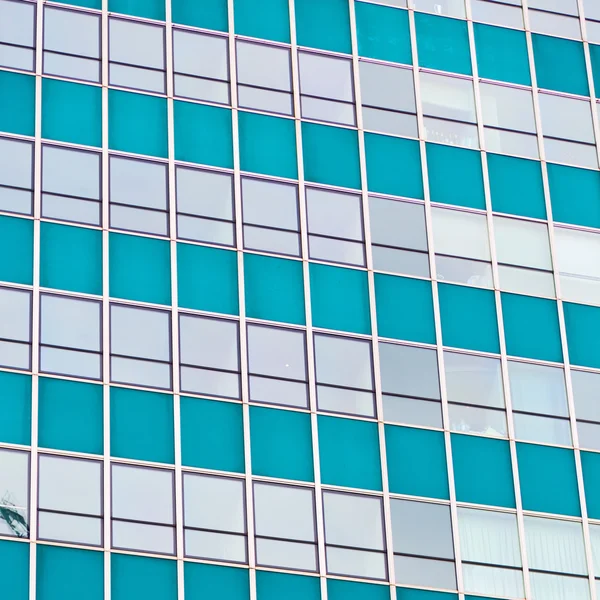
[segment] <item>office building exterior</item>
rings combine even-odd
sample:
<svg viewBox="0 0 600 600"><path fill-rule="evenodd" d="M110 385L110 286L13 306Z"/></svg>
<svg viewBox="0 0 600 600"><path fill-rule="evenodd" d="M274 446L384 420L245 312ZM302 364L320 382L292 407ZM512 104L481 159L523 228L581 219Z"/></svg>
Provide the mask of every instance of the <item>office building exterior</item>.
<svg viewBox="0 0 600 600"><path fill-rule="evenodd" d="M587 0L0 0L0 599L9 600L594 600L600 599L600 173L599 168L600 2Z"/></svg>

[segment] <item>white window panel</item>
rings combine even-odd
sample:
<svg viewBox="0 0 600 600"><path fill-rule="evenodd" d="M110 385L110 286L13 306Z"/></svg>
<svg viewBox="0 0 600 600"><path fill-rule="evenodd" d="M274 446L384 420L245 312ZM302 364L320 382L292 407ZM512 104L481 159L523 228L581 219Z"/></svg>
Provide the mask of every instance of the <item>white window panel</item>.
<svg viewBox="0 0 600 600"><path fill-rule="evenodd" d="M547 225L516 219L494 216L494 234L499 264L503 263L551 271L552 267Z"/></svg>
<svg viewBox="0 0 600 600"><path fill-rule="evenodd" d="M434 246L436 254L444 254L487 261L491 260L488 238L487 219L485 215L434 207L432 211Z"/></svg>

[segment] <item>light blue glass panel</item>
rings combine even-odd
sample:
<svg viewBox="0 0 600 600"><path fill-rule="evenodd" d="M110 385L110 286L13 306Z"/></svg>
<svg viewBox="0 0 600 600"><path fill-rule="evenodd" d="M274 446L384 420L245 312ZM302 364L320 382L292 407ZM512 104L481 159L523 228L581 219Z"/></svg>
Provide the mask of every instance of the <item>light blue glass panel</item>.
<svg viewBox="0 0 600 600"><path fill-rule="evenodd" d="M327 584L328 600L389 600L389 586L385 585L376 585L365 583L360 583L334 579L327 579Z"/></svg>
<svg viewBox="0 0 600 600"><path fill-rule="evenodd" d="M320 600L321 596L320 591L320 581L318 577L311 577L281 573L263 571L257 570L256 574L257 600Z"/></svg>
<svg viewBox="0 0 600 600"><path fill-rule="evenodd" d="M61 3L70 5L99 10L101 10L102 6L102 0L61 0Z"/></svg>
<svg viewBox="0 0 600 600"><path fill-rule="evenodd" d="M172 12L172 18L174 23L226 32L228 29L228 15L227 0L202 0L202 3L195 0L171 0Z"/></svg>
<svg viewBox="0 0 600 600"><path fill-rule="evenodd" d="M31 437L31 376L0 371L0 413L2 417L0 421L0 441L13 444L29 445Z"/></svg>
<svg viewBox="0 0 600 600"><path fill-rule="evenodd" d="M165 0L109 0L108 9L111 12L117 12L134 16L165 21Z"/></svg>
<svg viewBox="0 0 600 600"><path fill-rule="evenodd" d="M0 131L30 136L35 135L35 77L27 75L0 70Z"/></svg>
<svg viewBox="0 0 600 600"><path fill-rule="evenodd" d="M185 600L193 600L197 598L203 600L249 600L249 585L248 570L243 568L226 567L207 564L184 562Z"/></svg>
<svg viewBox="0 0 600 600"><path fill-rule="evenodd" d="M589 44L591 63L593 76L594 86L595 90L600 90L600 45Z"/></svg>
<svg viewBox="0 0 600 600"><path fill-rule="evenodd" d="M442 592L421 590L406 588L399 588L397 590L397 600L458 600L457 594Z"/></svg>
<svg viewBox="0 0 600 600"><path fill-rule="evenodd" d="M177 600L178 596L177 573L177 561L112 553L111 558L111 600L131 600L136 597L145 600Z"/></svg>
<svg viewBox="0 0 600 600"><path fill-rule="evenodd" d="M25 543L20 543L9 541L0 541L0 562L4 575L2 579L2 592L5 598L12 600L29 600L29 565L30 545Z"/></svg>
<svg viewBox="0 0 600 600"><path fill-rule="evenodd" d="M33 220L4 216L0 216L0 256L4 257L0 262L0 280L8 282L30 285L33 283Z"/></svg>
<svg viewBox="0 0 600 600"><path fill-rule="evenodd" d="M586 503L588 516L593 519L600 519L600 454L596 453L581 451L581 457Z"/></svg>
<svg viewBox="0 0 600 600"><path fill-rule="evenodd" d="M301 46L305 46L349 54L352 52L348 0L295 0L295 14L297 34L297 43Z"/></svg>
<svg viewBox="0 0 600 600"><path fill-rule="evenodd" d="M600 346L598 342L600 338L600 308L585 305L575 304L564 302L563 306L570 360L572 364L600 369Z"/></svg>
<svg viewBox="0 0 600 600"><path fill-rule="evenodd" d="M254 0L234 0L235 30L236 34L286 43L290 43L290 29L289 4L288 0L262 0L258 3Z"/></svg>

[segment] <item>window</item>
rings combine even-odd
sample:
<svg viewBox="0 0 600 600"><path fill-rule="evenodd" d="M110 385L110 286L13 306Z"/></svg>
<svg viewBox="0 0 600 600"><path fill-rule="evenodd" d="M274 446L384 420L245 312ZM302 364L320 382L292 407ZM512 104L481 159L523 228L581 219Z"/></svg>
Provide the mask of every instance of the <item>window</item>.
<svg viewBox="0 0 600 600"><path fill-rule="evenodd" d="M396 584L421 585L430 587L456 589L456 580L450 511L447 505L391 499L392 530Z"/></svg>
<svg viewBox="0 0 600 600"><path fill-rule="evenodd" d="M600 374L589 372L571 370L572 385L577 421L577 428L579 441L579 445L583 448L587 448L600 451L600 404L598 396L600 388Z"/></svg>
<svg viewBox="0 0 600 600"><path fill-rule="evenodd" d="M247 42L238 40L236 44L237 60L238 101L239 107L251 108L289 115L293 115L293 106L290 49Z"/></svg>
<svg viewBox="0 0 600 600"><path fill-rule="evenodd" d="M103 545L102 474L102 462L45 455L39 455L39 492L38 509L39 513L38 537L42 539L98 546Z"/></svg>
<svg viewBox="0 0 600 600"><path fill-rule="evenodd" d="M208 171L176 167L177 226L178 238L231 246L235 245L233 187L233 178L230 174Z"/></svg>
<svg viewBox="0 0 600 600"><path fill-rule="evenodd" d="M163 93L165 92L165 51L164 27L126 20L109 18L109 84L113 85Z"/></svg>
<svg viewBox="0 0 600 600"><path fill-rule="evenodd" d="M95 379L100 379L102 374L101 355L101 302L77 299L69 297L41 294L40 303L40 370L44 372L62 374Z"/></svg>
<svg viewBox="0 0 600 600"><path fill-rule="evenodd" d="M29 453L0 449L0 534L10 536L25 538L29 537Z"/></svg>
<svg viewBox="0 0 600 600"><path fill-rule="evenodd" d="M0 0L0 66L31 71L35 69L35 24L36 6L32 3L9 0Z"/></svg>
<svg viewBox="0 0 600 600"><path fill-rule="evenodd" d="M110 172L110 227L114 228L160 235L168 235L168 202L167 165L146 161L127 159L111 155L109 164Z"/></svg>
<svg viewBox="0 0 600 600"><path fill-rule="evenodd" d="M240 398L239 327L238 322L180 314L180 340L181 386L182 391L232 398Z"/></svg>
<svg viewBox="0 0 600 600"><path fill-rule="evenodd" d="M313 489L259 483L254 482L254 503L257 565L311 571L316 571L318 563L316 541L314 493Z"/></svg>
<svg viewBox="0 0 600 600"><path fill-rule="evenodd" d="M28 370L31 368L31 292L9 288L0 288L0 362L2 366Z"/></svg>
<svg viewBox="0 0 600 600"><path fill-rule="evenodd" d="M184 520L185 556L242 563L247 562L247 553L244 480L184 473L183 478L184 506Z"/></svg>
<svg viewBox="0 0 600 600"><path fill-rule="evenodd" d="M174 475L172 471L152 468L143 468L113 463L111 480L112 490L112 547L117 548L168 554L175 554Z"/></svg>
<svg viewBox="0 0 600 600"><path fill-rule="evenodd" d="M17 140L0 137L0 210L28 215L32 214L33 194L33 144Z"/></svg>
<svg viewBox="0 0 600 600"><path fill-rule="evenodd" d="M431 12L443 15L461 18L465 18L465 9L464 0L412 0L411 4L417 11Z"/></svg>
<svg viewBox="0 0 600 600"><path fill-rule="evenodd" d="M337 493L325 491L323 494L327 573L386 580L387 576L382 499L377 497Z"/></svg>
<svg viewBox="0 0 600 600"><path fill-rule="evenodd" d="M168 312L114 304L110 307L111 319L110 327L111 343L111 381L134 384L167 389L171 389L171 347L170 316Z"/></svg>
<svg viewBox="0 0 600 600"><path fill-rule="evenodd" d="M225 104L230 104L229 67L229 55L227 38L174 29L173 34L174 88L175 95L183 97Z"/></svg>
<svg viewBox="0 0 600 600"><path fill-rule="evenodd" d="M256 402L261 402L306 408L308 404L308 392L307 381L305 332L296 330L261 326L250 324L248 328L248 357L250 400Z"/></svg>
<svg viewBox="0 0 600 600"><path fill-rule="evenodd" d="M578 16L577 0L530 0L528 4L531 30L535 32L564 37L569 37L581 39L581 33Z"/></svg>
<svg viewBox="0 0 600 600"><path fill-rule="evenodd" d="M480 21L486 23L490 23L501 26L521 29L524 27L523 20L523 15L520 0L504 0L504 3L499 3L498 0L471 0L472 18L476 21Z"/></svg>
<svg viewBox="0 0 600 600"><path fill-rule="evenodd" d="M600 5L594 0L583 0L584 13L586 18L586 32L588 41L596 44L600 43Z"/></svg>
<svg viewBox="0 0 600 600"><path fill-rule="evenodd" d="M294 185L265 180L246 177L242 177L242 200L244 244L245 249L258 250L296 256L301 255L300 244L298 206L298 187Z"/></svg>
<svg viewBox="0 0 600 600"><path fill-rule="evenodd" d="M43 68L45 74L57 75L99 83L101 78L100 71L101 64L100 39L101 20L100 16L88 13L53 8L46 6L44 10L44 45Z"/></svg>

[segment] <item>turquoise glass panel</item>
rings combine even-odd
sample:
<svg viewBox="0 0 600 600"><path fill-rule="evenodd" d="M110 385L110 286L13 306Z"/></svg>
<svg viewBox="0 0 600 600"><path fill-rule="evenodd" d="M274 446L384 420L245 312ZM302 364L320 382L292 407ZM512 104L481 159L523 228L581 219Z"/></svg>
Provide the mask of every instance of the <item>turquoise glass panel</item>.
<svg viewBox="0 0 600 600"><path fill-rule="evenodd" d="M39 419L38 442L41 447L52 448L69 452L79 452L97 454L103 454L103 389L101 385L50 378L39 377Z"/></svg>
<svg viewBox="0 0 600 600"><path fill-rule="evenodd" d="M562 165L548 164L548 176L553 217L554 221L590 227L600 228L600 175L599 171L586 170ZM576 203L572 200L576 198Z"/></svg>
<svg viewBox="0 0 600 600"><path fill-rule="evenodd" d="M600 45L589 44L591 62L593 78L594 86L595 90L600 90Z"/></svg>
<svg viewBox="0 0 600 600"><path fill-rule="evenodd" d="M516 444L522 502L524 510L529 510L581 517L575 462L573 451L569 449L522 443Z"/></svg>
<svg viewBox="0 0 600 600"><path fill-rule="evenodd" d="M469 75L472 73L467 25L466 21L417 12L415 18L417 45L420 66L433 69Z"/></svg>
<svg viewBox="0 0 600 600"><path fill-rule="evenodd" d="M30 285L33 283L33 220L4 216L0 216L0 256L5 257L0 263L0 280L8 282ZM10 256L10 260L5 259ZM14 251L18 248L18 252Z"/></svg>
<svg viewBox="0 0 600 600"><path fill-rule="evenodd" d="M434 498L449 499L446 453L443 433L429 430L385 425L386 452L390 492L396 493Z"/></svg>
<svg viewBox="0 0 600 600"><path fill-rule="evenodd" d="M496 309L494 293L486 290L446 284L440 284L438 288L443 342L445 346L482 351L500 353L499 344Z"/></svg>
<svg viewBox="0 0 600 600"><path fill-rule="evenodd" d="M487 158L491 198L493 211L540 219L546 219L546 211L542 175L541 167L539 161L530 160L488 153Z"/></svg>
<svg viewBox="0 0 600 600"><path fill-rule="evenodd" d="M419 144L417 141L365 132L365 147L367 170L368 189L374 192L423 199L424 197Z"/></svg>
<svg viewBox="0 0 600 600"><path fill-rule="evenodd" d="M165 21L165 0L109 0L108 9L111 12L115 12L151 19L160 20Z"/></svg>
<svg viewBox="0 0 600 600"><path fill-rule="evenodd" d="M30 545L25 543L20 543L9 541L0 541L0 562L4 575L2 583L3 594L7 599L14 600L29 600L29 567Z"/></svg>
<svg viewBox="0 0 600 600"><path fill-rule="evenodd" d="M305 177L307 181L357 189L361 188L361 183L357 131L307 122L302 122L302 141Z"/></svg>
<svg viewBox="0 0 600 600"><path fill-rule="evenodd" d="M244 451L242 409L241 404L186 397L181 397L180 405L181 417L182 463L187 466L224 471L239 472L244 472Z"/></svg>
<svg viewBox="0 0 600 600"><path fill-rule="evenodd" d="M11 444L29 445L31 437L31 399L32 385L30 376L0 371L0 407L0 413L2 417L0 421L0 441Z"/></svg>
<svg viewBox="0 0 600 600"><path fill-rule="evenodd" d="M510 452L508 442L489 438L452 434L451 439L456 493L457 501L511 508L515 508L515 497Z"/></svg>
<svg viewBox="0 0 600 600"><path fill-rule="evenodd" d="M377 314L378 332L379 336L404 340L435 344L436 340L431 283L428 281L375 273L375 291Z"/></svg>
<svg viewBox="0 0 600 600"><path fill-rule="evenodd" d="M318 577L308 577L306 576L256 570L257 600L303 600L320 600L321 596L320 591L320 581Z"/></svg>
<svg viewBox="0 0 600 600"><path fill-rule="evenodd" d="M27 75L9 72L0 70L0 131L31 136L35 135L35 77Z"/></svg>
<svg viewBox="0 0 600 600"><path fill-rule="evenodd" d="M102 146L102 92L100 87L44 78L42 86L42 138L97 147Z"/></svg>
<svg viewBox="0 0 600 600"><path fill-rule="evenodd" d="M313 326L357 333L370 334L371 330L367 273L359 270L336 267L314 263L310 263L310 281L312 320Z"/></svg>
<svg viewBox="0 0 600 600"><path fill-rule="evenodd" d="M321 477L321 481L326 484L373 490L382 490L382 484L379 445L379 438L377 424L373 422L318 415L318 431Z"/></svg>
<svg viewBox="0 0 600 600"><path fill-rule="evenodd" d="M99 10L101 10L102 6L102 0L62 0L61 4L66 4L70 5Z"/></svg>
<svg viewBox="0 0 600 600"><path fill-rule="evenodd" d="M240 152L241 171L246 171L294 179L298 177L296 146L295 124L294 120L246 112L238 112L239 126Z"/></svg>
<svg viewBox="0 0 600 600"><path fill-rule="evenodd" d="M177 573L177 563L173 560L151 558L122 554L111 554L111 600L129 600L136 598L147 600L177 600L178 596Z"/></svg>
<svg viewBox="0 0 600 600"><path fill-rule="evenodd" d="M540 88L582 95L589 95L589 91L583 46L581 42L533 33L532 38L534 58L537 77L537 83Z"/></svg>
<svg viewBox="0 0 600 600"><path fill-rule="evenodd" d="M581 451L581 457L586 503L588 516L593 519L600 519L600 454L596 453Z"/></svg>
<svg viewBox="0 0 600 600"><path fill-rule="evenodd" d="M408 16L408 12L391 7L384 6L362 2L355 2L355 6L358 46L358 52L360 56L387 61L412 65L412 56Z"/></svg>
<svg viewBox="0 0 600 600"><path fill-rule="evenodd" d="M458 595L450 593L433 591L420 590L408 588L402 588L398 587L396 591L397 592L396 596L397 600L458 600Z"/></svg>
<svg viewBox="0 0 600 600"><path fill-rule="evenodd" d="M297 38L297 45L350 54L352 52L348 0L295 0L295 14Z"/></svg>
<svg viewBox="0 0 600 600"><path fill-rule="evenodd" d="M276 41L284 43L290 43L290 27L289 4L288 0L262 0L258 3L254 0L234 0L235 28L236 34Z"/></svg>
<svg viewBox="0 0 600 600"><path fill-rule="evenodd" d="M116 457L174 464L174 429L173 396L166 394L115 387L110 388L110 417L111 455Z"/></svg>
<svg viewBox="0 0 600 600"><path fill-rule="evenodd" d="M45 222L42 221L40 239L40 286L75 292L102 295L102 231Z"/></svg>
<svg viewBox="0 0 600 600"><path fill-rule="evenodd" d="M175 156L176 160L227 168L233 168L233 151L231 110L224 108L186 102L175 100L174 105L174 122Z"/></svg>
<svg viewBox="0 0 600 600"><path fill-rule="evenodd" d="M249 600L249 585L248 570L243 568L227 567L207 564L184 562L184 569L185 595L186 600L193 600L197 598L203 600Z"/></svg>
<svg viewBox="0 0 600 600"><path fill-rule="evenodd" d="M303 271L302 262L253 254L244 253L244 269L246 313L248 317L303 325L305 322Z"/></svg>
<svg viewBox="0 0 600 600"><path fill-rule="evenodd" d="M93 551L37 544L37 600L80 600L84 598L88 600L104 600L104 553Z"/></svg>
<svg viewBox="0 0 600 600"><path fill-rule="evenodd" d="M502 293L501 297L504 327L508 355L558 362L563 361L557 305L555 301L551 300L514 294Z"/></svg>
<svg viewBox="0 0 600 600"><path fill-rule="evenodd" d="M109 89L108 101L109 105L109 149L167 158L167 103L166 98Z"/></svg>
<svg viewBox="0 0 600 600"><path fill-rule="evenodd" d="M600 346L598 342L600 338L600 308L564 302L563 306L569 354L571 364L595 368L600 368Z"/></svg>
<svg viewBox="0 0 600 600"><path fill-rule="evenodd" d="M328 600L389 600L389 586L385 585L378 585L333 579L327 579L327 584Z"/></svg>
<svg viewBox="0 0 600 600"><path fill-rule="evenodd" d="M314 481L311 429L310 414L252 406L250 410L250 422L252 473L261 476L274 477L304 481Z"/></svg>
<svg viewBox="0 0 600 600"><path fill-rule="evenodd" d="M209 247L177 243L178 292L178 301L180 307L235 315L239 314L239 301L237 259L237 252Z"/></svg>
<svg viewBox="0 0 600 600"><path fill-rule="evenodd" d="M483 174L480 152L456 147L427 143L426 148L429 183L431 201L436 202L485 210L485 197L483 183Z"/></svg>
<svg viewBox="0 0 600 600"><path fill-rule="evenodd" d="M110 232L109 247L110 295L114 297L167 305L171 303L170 274L170 251L169 242L165 241Z"/></svg>
<svg viewBox="0 0 600 600"><path fill-rule="evenodd" d="M171 0L172 19L174 23L226 32L228 29L228 13L227 0L202 0L202 3L195 0Z"/></svg>
<svg viewBox="0 0 600 600"><path fill-rule="evenodd" d="M479 76L484 78L524 85L531 85L531 77L530 73L526 37L525 32L521 31L477 23L474 23L474 31L476 54Z"/></svg>

